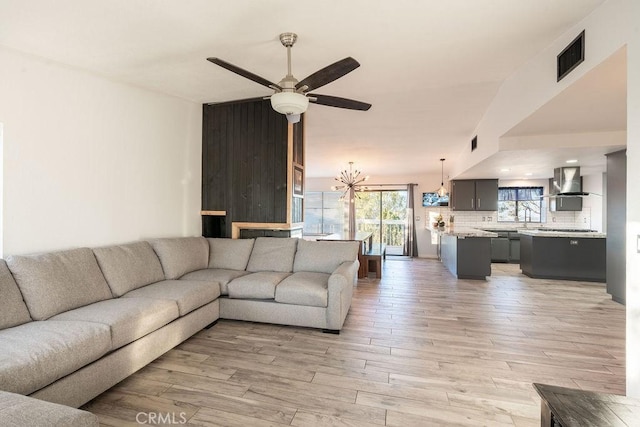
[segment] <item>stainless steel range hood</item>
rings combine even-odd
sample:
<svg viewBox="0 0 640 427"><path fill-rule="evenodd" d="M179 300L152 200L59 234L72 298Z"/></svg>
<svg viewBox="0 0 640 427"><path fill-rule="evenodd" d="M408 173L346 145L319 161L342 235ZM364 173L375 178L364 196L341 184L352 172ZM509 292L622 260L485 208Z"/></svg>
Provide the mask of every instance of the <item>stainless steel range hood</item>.
<svg viewBox="0 0 640 427"><path fill-rule="evenodd" d="M582 191L582 183L580 173L580 169L579 165L574 167L562 167L554 169L554 177L552 181L552 185L549 191L552 196L582 196L590 194Z"/></svg>

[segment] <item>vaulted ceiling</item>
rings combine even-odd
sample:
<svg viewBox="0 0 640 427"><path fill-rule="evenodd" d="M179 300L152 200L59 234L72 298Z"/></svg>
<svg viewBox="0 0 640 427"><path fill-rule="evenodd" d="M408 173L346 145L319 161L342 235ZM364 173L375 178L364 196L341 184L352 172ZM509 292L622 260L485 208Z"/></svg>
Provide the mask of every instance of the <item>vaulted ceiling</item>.
<svg viewBox="0 0 640 427"><path fill-rule="evenodd" d="M300 37L293 49L293 73L299 80L327 65L350 55L359 61L362 67L321 89L319 93L357 99L374 104L368 113L311 105L307 114L307 177L332 176L350 160L371 175L439 173L441 156L451 159L468 144L474 130L504 79L597 7L604 0L397 0L391 1L369 0L330 1L238 0L139 1L123 0L0 0L0 45L58 62L112 79L199 103L217 102L271 95L270 90L209 63L204 59L214 55L277 83L286 73L286 52L278 40L279 33L293 31ZM557 125L552 108L531 118L513 133L534 134ZM572 127L594 122L583 115L572 120ZM569 92L559 104L575 102Z"/></svg>

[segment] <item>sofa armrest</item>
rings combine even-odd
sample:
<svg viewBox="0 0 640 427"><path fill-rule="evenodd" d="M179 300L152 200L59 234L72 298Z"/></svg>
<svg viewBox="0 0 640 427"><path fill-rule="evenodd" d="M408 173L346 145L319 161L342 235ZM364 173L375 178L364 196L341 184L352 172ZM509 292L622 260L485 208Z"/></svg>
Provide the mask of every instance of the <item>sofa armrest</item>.
<svg viewBox="0 0 640 427"><path fill-rule="evenodd" d="M359 267L359 261L356 260L352 261L344 262L329 276L328 288L327 325L327 329L337 330L341 329L351 304L353 289L357 282L357 274Z"/></svg>
<svg viewBox="0 0 640 427"><path fill-rule="evenodd" d="M21 395L2 391L0 391L0 425L5 426L54 426L81 427L98 427L99 424L97 416L89 412L58 404L52 403Z"/></svg>

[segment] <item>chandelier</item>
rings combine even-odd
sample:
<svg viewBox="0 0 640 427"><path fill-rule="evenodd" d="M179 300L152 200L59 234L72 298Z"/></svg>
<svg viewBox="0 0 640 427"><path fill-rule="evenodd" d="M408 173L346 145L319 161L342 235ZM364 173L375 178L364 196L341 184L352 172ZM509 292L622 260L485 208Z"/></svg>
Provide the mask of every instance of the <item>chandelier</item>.
<svg viewBox="0 0 640 427"><path fill-rule="evenodd" d="M348 196L351 203L354 203L355 198L361 198L356 192L368 189L360 185L363 182L368 180L369 176L361 177L361 171L357 170L353 171L353 162L349 162L349 171L345 170L341 171L334 179L343 185L336 185L331 187L333 191L343 191L340 200L345 200Z"/></svg>

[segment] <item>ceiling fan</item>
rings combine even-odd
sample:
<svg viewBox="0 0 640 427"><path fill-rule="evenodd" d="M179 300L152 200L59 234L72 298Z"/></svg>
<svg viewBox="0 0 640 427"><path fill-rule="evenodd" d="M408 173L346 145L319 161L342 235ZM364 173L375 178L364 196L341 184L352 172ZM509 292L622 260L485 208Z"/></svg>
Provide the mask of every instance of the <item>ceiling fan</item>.
<svg viewBox="0 0 640 427"><path fill-rule="evenodd" d="M356 110L366 111L370 108L371 104L345 98L309 93L309 92L321 87L347 74L361 65L356 60L350 57L345 58L319 70L300 81L293 76L291 70L291 49L297 39L297 33L284 33L279 36L280 41L287 49L287 75L277 84L214 56L206 59L210 62L257 83L275 90L274 94L269 97L274 110L287 116L289 122L294 123L300 121L300 115L306 111L309 102L321 105Z"/></svg>

